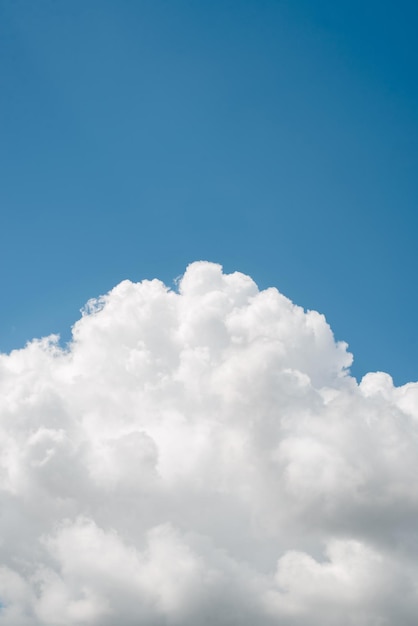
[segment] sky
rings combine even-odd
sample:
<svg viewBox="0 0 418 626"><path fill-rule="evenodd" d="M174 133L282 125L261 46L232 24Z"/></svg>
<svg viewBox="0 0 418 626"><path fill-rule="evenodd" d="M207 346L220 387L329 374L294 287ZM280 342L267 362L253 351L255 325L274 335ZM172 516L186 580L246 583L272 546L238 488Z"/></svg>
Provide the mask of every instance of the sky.
<svg viewBox="0 0 418 626"><path fill-rule="evenodd" d="M0 0L0 179L0 626L279 626L415 626L418 609L418 495L413 477L418 473L418 412L416 263L418 4L406 2L241 2Z"/></svg>
<svg viewBox="0 0 418 626"><path fill-rule="evenodd" d="M28 340L59 332L65 344L86 300L105 293L125 278L135 281L157 277L169 285L195 260L219 262L227 272L238 271L251 275L261 288L275 286L297 304L325 314L338 340L347 341L355 357L351 372L359 379L369 371L388 371L398 385L417 379L416 264L417 197L418 9L416 2L255 1L221 2L98 0L62 2L19 0L0 1L0 164L2 173L0 189L1 284L0 351L23 347Z"/></svg>

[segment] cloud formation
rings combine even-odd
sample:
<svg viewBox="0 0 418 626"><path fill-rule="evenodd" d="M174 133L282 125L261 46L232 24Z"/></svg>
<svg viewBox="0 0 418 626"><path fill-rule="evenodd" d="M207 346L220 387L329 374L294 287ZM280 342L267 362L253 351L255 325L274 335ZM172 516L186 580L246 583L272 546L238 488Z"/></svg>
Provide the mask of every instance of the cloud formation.
<svg viewBox="0 0 418 626"><path fill-rule="evenodd" d="M0 357L0 626L166 626L335 626L415 625L418 612L418 491L414 482L418 472L418 383L395 388L389 375L371 372L359 384L348 374L352 358L345 343L336 342L324 317L315 311L304 312L275 289L259 290L251 278L239 273L223 274L221 266L200 261L189 266L176 293L157 280L134 283L125 280L106 295L88 303L80 320L73 326L73 341L64 351L55 336L31 342L25 348Z"/></svg>

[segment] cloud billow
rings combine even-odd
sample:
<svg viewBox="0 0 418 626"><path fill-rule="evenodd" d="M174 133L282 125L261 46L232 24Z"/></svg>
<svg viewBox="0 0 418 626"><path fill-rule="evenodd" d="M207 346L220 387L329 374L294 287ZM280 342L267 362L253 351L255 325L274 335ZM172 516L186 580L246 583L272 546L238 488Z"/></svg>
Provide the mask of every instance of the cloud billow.
<svg viewBox="0 0 418 626"><path fill-rule="evenodd" d="M197 261L188 267L175 293L159 281L123 282L103 297L90 301L73 329L73 340L64 351L55 336L30 342L25 348L0 357L0 626L132 626L139 623L154 626L335 626L413 626L418 612L418 530L418 493L414 479L418 472L418 383L396 388L386 373L367 374L359 384L349 374L352 358L343 342L336 342L324 317L313 311L305 312L273 288L261 292L249 277L239 273L224 274L220 265Z"/></svg>

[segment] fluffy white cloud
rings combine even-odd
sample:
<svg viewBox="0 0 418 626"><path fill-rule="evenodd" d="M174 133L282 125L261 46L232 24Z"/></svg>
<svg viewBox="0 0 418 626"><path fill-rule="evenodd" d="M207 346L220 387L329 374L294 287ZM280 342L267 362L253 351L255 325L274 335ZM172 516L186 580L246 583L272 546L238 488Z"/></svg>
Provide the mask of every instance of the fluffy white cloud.
<svg viewBox="0 0 418 626"><path fill-rule="evenodd" d="M73 340L67 351L61 349L55 336L33 341L21 350L0 357L0 626L128 626L141 623L151 626L255 626L332 626L413 626L418 612L418 491L414 482L418 472L418 383L395 388L387 373L367 374L359 385L349 374L351 358L344 343L336 343L324 317L313 311L305 312L274 289L260 291L250 278L239 273L225 275L217 264L202 262L190 264L175 293L158 281L122 282L107 295L89 302L73 330Z"/></svg>

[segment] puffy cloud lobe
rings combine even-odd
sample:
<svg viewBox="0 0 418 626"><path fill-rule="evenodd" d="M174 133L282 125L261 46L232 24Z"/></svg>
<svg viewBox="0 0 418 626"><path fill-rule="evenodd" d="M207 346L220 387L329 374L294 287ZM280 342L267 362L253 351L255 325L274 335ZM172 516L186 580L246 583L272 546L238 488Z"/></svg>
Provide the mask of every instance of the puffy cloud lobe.
<svg viewBox="0 0 418 626"><path fill-rule="evenodd" d="M418 470L418 384L412 383L396 389L387 373L367 374L359 385L349 374L351 358L344 343L336 342L324 317L313 311L305 312L274 289L261 290L243 273L223 274L221 266L200 261L189 266L175 293L157 280L135 284L125 280L105 296L89 302L73 330L73 341L64 351L55 336L31 342L24 349L0 356L0 626L97 625L214 625L352 626L413 625L417 611L418 494L413 480Z"/></svg>

